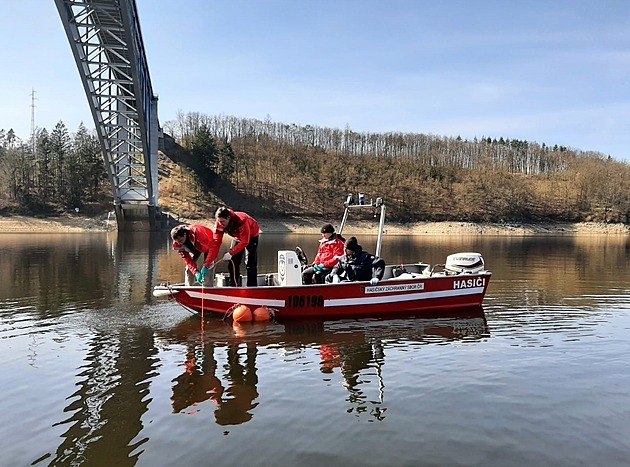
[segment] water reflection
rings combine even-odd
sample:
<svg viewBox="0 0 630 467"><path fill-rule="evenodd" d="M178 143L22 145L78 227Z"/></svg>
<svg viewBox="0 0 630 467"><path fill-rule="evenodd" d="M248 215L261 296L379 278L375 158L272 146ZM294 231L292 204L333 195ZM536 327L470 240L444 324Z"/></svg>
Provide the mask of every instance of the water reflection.
<svg viewBox="0 0 630 467"><path fill-rule="evenodd" d="M285 323L228 323L218 319L207 319L203 321L194 316L183 321L163 337L169 342L185 345L183 372L173 380L171 401L174 413L197 414L202 403L209 402L216 406L213 412L217 425L239 425L252 419L259 395L257 368L257 356L260 349L281 349L286 356L317 352L319 370L325 382L331 380L331 374L339 372L347 392L347 412L367 413L376 420L383 420L385 412L385 383L381 371L386 359L387 349L410 344L441 344L456 341L476 341L490 336L485 315L481 308L474 308L450 317L373 320L349 320L333 322L317 321L293 321ZM218 360L225 361L223 368L218 364Z"/></svg>
<svg viewBox="0 0 630 467"><path fill-rule="evenodd" d="M476 398L482 401L489 389L498 393L510 387L524 387L518 371L524 357L541 359L535 363L548 369L546 384L561 393L565 386L557 381L577 381L584 367L600 369L596 382L604 376L623 387L622 359L627 337L630 284L630 239L626 236L558 237L387 237L382 254L391 262L403 262L411 256L433 264L443 262L447 252L475 250L482 252L493 275L482 312L471 316L325 322L245 324L235 328L220 320L201 321L174 304L153 299L152 286L163 281L182 277L182 260L171 250L168 235L99 233L48 235L0 235L0 350L3 374L12 376L0 381L4 397L1 411L7 422L0 429L0 464L98 465L105 458L113 465L135 465L144 449L159 457L170 449L146 440L160 439L159 424L165 432L182 423L180 415L210 411L213 426L250 425L274 402L267 376L276 370L290 391L304 389L294 376L310 371L310 381L325 383L327 406L332 436L335 422L343 425L346 411L375 423L389 416L393 429L414 431L419 425L391 420L395 404L417 412L416 393L393 400L393 384L423 385L427 375L405 374L408 362L399 355L444 345L443 360L433 359L423 367L446 380L449 375L464 373L476 362L457 350L469 342L483 343L475 348L502 368L511 360L516 370L504 379L478 381L483 388ZM277 249L302 245L312 258L318 235L266 235L259 253L260 271L275 268ZM470 409L470 387L464 387L459 402L450 393L433 401L458 413ZM289 406L294 419L317 419L321 405L295 400ZM540 397L512 395L527 407L505 422L507 427L538 409ZM553 390L544 392L570 419L575 415L573 399L553 399ZM453 435L463 440L472 433L461 427ZM591 417L576 425L589 428L598 417ZM576 389L591 392L590 379ZM318 386L304 397L323 395ZM440 424L443 420L436 414L427 423ZM531 426L519 425L518 432L527 433ZM363 236L362 241L369 249L371 237ZM552 423L547 433L558 433ZM612 411L603 409L607 421Z"/></svg>
<svg viewBox="0 0 630 467"><path fill-rule="evenodd" d="M257 387L256 360L257 348L254 343L244 343L245 354L242 358L240 344L230 344L223 348L217 348L211 341L204 345L190 350L186 355L186 360L184 364L185 371L174 380L172 403L174 413L180 413L190 409L186 413L193 414L198 412L197 405L207 400L212 402L218 407L213 411L217 425L237 425L248 421L253 417L251 412L258 404L253 402L258 396ZM225 350L227 357L227 371L225 375L226 387L216 374L218 369L215 351Z"/></svg>
<svg viewBox="0 0 630 467"><path fill-rule="evenodd" d="M77 465L82 463L96 465L104 459L108 459L108 465L133 465L140 455L132 453L148 439L143 437L136 439L142 430L141 416L148 410L150 378L155 375L158 364L151 330L147 328L135 328L122 332L107 332L95 334L89 344L89 350L77 376L76 391L65 398L70 403L63 409L70 416L52 425L66 428L61 435L62 441L49 465ZM32 464L48 459L52 455L46 454Z"/></svg>
<svg viewBox="0 0 630 467"><path fill-rule="evenodd" d="M0 310L5 315L12 313L20 314L25 307L36 307L39 317L55 317L85 308L102 308L114 305L137 306L153 303L152 287L161 282L178 282L182 277L182 259L171 249L167 233L151 234L146 233L122 234L110 233L30 235L2 234L0 245L0 297L9 302L5 307L0 301ZM532 306L562 303L566 297L600 296L612 293L626 294L630 291L625 278L630 270L630 239L625 236L550 237L428 237L388 236L384 244L382 255L390 263L406 263L411 258L433 264L442 263L448 253L465 250L482 252L493 275L488 292L488 299L518 297L518 303L522 303L521 293ZM315 251L318 237L300 234L283 235L265 234L263 249L259 253L259 271L272 271L277 269L276 251L301 245L312 258ZM376 237L364 235L361 240L368 247Z"/></svg>
<svg viewBox="0 0 630 467"><path fill-rule="evenodd" d="M171 245L166 245L164 236L146 233L120 234L110 233L29 235L2 234L0 245L0 297L13 299L13 306L2 312L14 310L19 313L21 306L35 305L41 317L55 317L84 308L104 308L115 304L136 305L148 304L153 300L152 289L157 282L158 269L158 257Z"/></svg>

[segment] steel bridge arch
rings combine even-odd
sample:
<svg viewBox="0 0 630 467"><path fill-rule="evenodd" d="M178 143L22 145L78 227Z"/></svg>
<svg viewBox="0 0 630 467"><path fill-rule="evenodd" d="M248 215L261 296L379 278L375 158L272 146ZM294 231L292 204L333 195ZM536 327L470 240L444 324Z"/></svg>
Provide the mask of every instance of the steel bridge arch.
<svg viewBox="0 0 630 467"><path fill-rule="evenodd" d="M153 93L135 0L54 0L68 38L95 124L113 191L114 203L119 230L128 230L130 223L148 221L153 231L156 220L160 217L158 207L158 145L160 130L157 114L157 97Z"/></svg>

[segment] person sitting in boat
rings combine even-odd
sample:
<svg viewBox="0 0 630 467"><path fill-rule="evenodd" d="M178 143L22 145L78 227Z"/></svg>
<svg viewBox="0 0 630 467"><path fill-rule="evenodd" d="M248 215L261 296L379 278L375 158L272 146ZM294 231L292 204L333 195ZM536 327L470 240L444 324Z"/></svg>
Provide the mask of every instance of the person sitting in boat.
<svg viewBox="0 0 630 467"><path fill-rule="evenodd" d="M326 277L326 282L338 283L342 280L353 281L370 281L370 285L376 285L382 279L385 269L385 261L382 259L363 250L354 235L345 242L345 253L331 271Z"/></svg>
<svg viewBox="0 0 630 467"><path fill-rule="evenodd" d="M325 278L337 263L340 257L344 255L344 242L336 233L332 224L328 223L322 226L321 231L322 237L319 241L318 251L312 265L304 269L302 273L302 280L303 284L310 284L315 283L320 284L324 283Z"/></svg>
<svg viewBox="0 0 630 467"><path fill-rule="evenodd" d="M220 241L217 242L214 232L208 227L198 224L182 224L175 227L171 230L171 237L173 241L173 249L179 252L179 254L184 260L186 264L185 273L185 285L188 286L192 285L196 282L205 286L212 286L214 277L214 260L220 247ZM203 262L201 260L203 254Z"/></svg>
<svg viewBox="0 0 630 467"><path fill-rule="evenodd" d="M224 255L222 259L229 262L228 269L231 286L241 286L240 265L244 255L247 274L247 287L257 286L257 249L259 238L260 229L257 221L245 212L236 212L224 206L217 208L215 216L216 220L215 235L220 246L225 232L234 238L234 240L229 250ZM210 258L214 261L219 250L217 250L214 257Z"/></svg>

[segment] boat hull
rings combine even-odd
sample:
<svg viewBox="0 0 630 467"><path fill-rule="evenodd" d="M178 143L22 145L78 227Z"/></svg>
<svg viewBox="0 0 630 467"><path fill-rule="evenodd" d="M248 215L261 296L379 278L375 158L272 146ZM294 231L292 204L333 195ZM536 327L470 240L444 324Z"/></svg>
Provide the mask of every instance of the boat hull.
<svg viewBox="0 0 630 467"><path fill-rule="evenodd" d="M435 276L406 279L387 279L374 286L367 282L343 282L339 284L322 284L291 286L229 287L211 287L172 285L161 285L154 288L154 295L172 298L192 311L199 313L216 313L224 316L236 305L245 305L252 309L265 306L272 310L276 319L333 318L355 318L412 315L432 311L448 311L481 306L490 281L491 273L485 271L480 273Z"/></svg>

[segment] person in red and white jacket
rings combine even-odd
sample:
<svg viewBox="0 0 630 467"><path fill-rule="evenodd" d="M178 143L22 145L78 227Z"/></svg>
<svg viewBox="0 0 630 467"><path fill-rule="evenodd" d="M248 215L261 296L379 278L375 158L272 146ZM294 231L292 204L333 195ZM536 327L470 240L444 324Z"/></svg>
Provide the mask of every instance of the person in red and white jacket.
<svg viewBox="0 0 630 467"><path fill-rule="evenodd" d="M220 248L221 242L210 228L199 224L181 224L171 229L171 237L173 241L173 249L177 251L186 264L185 275L185 285L190 286L196 283L206 286L212 286L214 277L214 261Z"/></svg>
<svg viewBox="0 0 630 467"><path fill-rule="evenodd" d="M303 284L310 284L315 283L320 284L324 283L324 279L345 253L343 238L336 234L332 224L328 223L323 225L321 229L322 237L319 241L318 251L312 265L304 269L302 273L302 280Z"/></svg>
<svg viewBox="0 0 630 467"><path fill-rule="evenodd" d="M247 287L257 286L257 251L260 229L258 222L245 212L236 212L224 206L217 208L215 216L216 220L215 232L215 236L220 246L225 232L233 238L230 249L224 255L222 259L229 262L228 269L231 286L241 286L240 265L244 255L247 274ZM216 255L210 259L214 261Z"/></svg>

